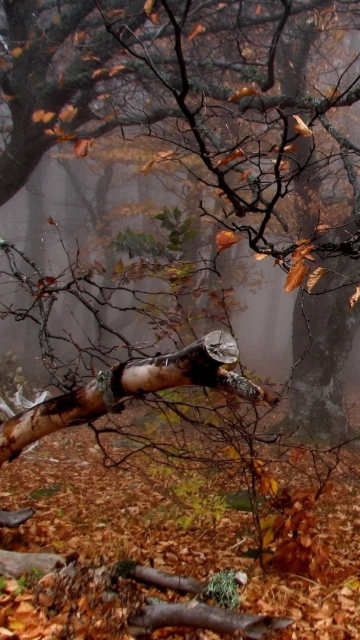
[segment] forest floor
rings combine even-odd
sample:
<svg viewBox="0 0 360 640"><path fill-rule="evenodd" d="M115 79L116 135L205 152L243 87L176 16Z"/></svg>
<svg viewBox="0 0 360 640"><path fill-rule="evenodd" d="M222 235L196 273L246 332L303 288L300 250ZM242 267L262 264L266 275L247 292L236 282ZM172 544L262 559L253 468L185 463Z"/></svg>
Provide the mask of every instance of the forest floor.
<svg viewBox="0 0 360 640"><path fill-rule="evenodd" d="M142 473L130 468L104 468L101 452L89 427L77 427L45 437L37 447L2 468L0 494L2 508L13 509L31 506L36 510L33 518L17 529L0 529L0 547L9 551L54 552L77 559L76 578L61 583L52 575L40 578L34 575L26 580L0 579L0 638L101 640L122 638L129 640L126 630L126 617L144 602L145 595L159 596L170 603L187 599L174 592L161 592L120 578L116 599L102 597L100 581L94 578L94 567L108 566L124 558L184 576L191 575L203 581L222 569L246 572L249 583L239 591L242 611L293 618L294 625L273 635L280 640L343 640L360 638L360 476L357 472L359 452L344 451L319 500L313 500L324 468L314 456L307 457L296 448L266 466L268 479L280 494L285 487L292 498L285 520L298 520L297 536L285 527L282 536L272 542L271 538L278 523L276 509L260 515L270 534L264 572L254 554L257 547L252 513L227 508L218 497L216 480L212 480L206 490L213 491L213 501L200 504L194 497L205 488L195 475L177 477L176 471L151 473L145 462ZM220 636L208 631L183 629L154 631L152 638L214 640ZM281 545L283 550L278 553L277 568L268 560ZM352 423L360 423L360 412L354 403ZM293 544L298 546L294 557Z"/></svg>

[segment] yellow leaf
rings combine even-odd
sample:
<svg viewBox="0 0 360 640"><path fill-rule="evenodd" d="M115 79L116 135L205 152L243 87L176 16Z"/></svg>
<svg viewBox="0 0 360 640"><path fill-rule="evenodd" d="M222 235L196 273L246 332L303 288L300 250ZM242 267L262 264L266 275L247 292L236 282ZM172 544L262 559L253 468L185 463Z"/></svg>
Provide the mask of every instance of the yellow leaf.
<svg viewBox="0 0 360 640"><path fill-rule="evenodd" d="M260 495L269 495L274 496L278 493L279 486L278 482L271 475L267 474L262 474L259 484L258 489Z"/></svg>
<svg viewBox="0 0 360 640"><path fill-rule="evenodd" d="M217 165L218 167L221 166L226 165L237 158L246 157L246 154L239 147L219 161Z"/></svg>
<svg viewBox="0 0 360 640"><path fill-rule="evenodd" d="M355 293L350 296L349 301L349 306L348 308L349 312L353 308L360 298L360 285L356 286L356 290Z"/></svg>
<svg viewBox="0 0 360 640"><path fill-rule="evenodd" d="M317 283L327 271L327 269L322 267L317 267L314 271L310 273L307 282L307 289L310 293L314 287Z"/></svg>
<svg viewBox="0 0 360 640"><path fill-rule="evenodd" d="M287 276L284 288L286 292L290 292L300 286L306 274L307 269L302 259L300 259L292 266Z"/></svg>
<svg viewBox="0 0 360 640"><path fill-rule="evenodd" d="M344 586L349 589L354 590L356 590L360 588L360 583L359 579L355 578L349 578L344 582Z"/></svg>
<svg viewBox="0 0 360 640"><path fill-rule="evenodd" d="M301 135L306 137L314 135L310 129L303 121L298 115L293 115L293 116L296 121L295 125L294 123L294 128L296 132L300 135Z"/></svg>
<svg viewBox="0 0 360 640"><path fill-rule="evenodd" d="M248 96L252 95L256 95L257 93L254 89L250 87L246 86L242 87L233 94L228 100L230 102L234 102Z"/></svg>
<svg viewBox="0 0 360 640"><path fill-rule="evenodd" d="M23 52L23 49L20 47L15 47L11 52L11 53L14 58L18 58Z"/></svg>
<svg viewBox="0 0 360 640"><path fill-rule="evenodd" d="M239 242L242 238L231 231L219 231L216 236L216 241L217 247L219 252L230 247L235 244Z"/></svg>
<svg viewBox="0 0 360 640"><path fill-rule="evenodd" d="M202 25L199 23L195 23L192 28L190 32L187 37L187 38L190 42L192 40L198 35L205 32L206 30L206 28Z"/></svg>
<svg viewBox="0 0 360 640"><path fill-rule="evenodd" d="M267 548L271 543L274 539L274 533L272 529L270 528L268 529L266 529L264 535L263 533L262 542L263 548Z"/></svg>

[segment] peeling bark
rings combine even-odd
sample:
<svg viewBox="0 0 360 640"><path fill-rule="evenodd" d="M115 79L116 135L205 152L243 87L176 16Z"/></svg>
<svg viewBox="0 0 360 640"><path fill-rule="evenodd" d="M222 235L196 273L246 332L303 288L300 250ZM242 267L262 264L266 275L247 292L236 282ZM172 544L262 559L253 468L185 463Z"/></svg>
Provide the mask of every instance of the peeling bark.
<svg viewBox="0 0 360 640"><path fill-rule="evenodd" d="M44 436L63 428L87 423L100 417L111 411L122 410L121 401L130 396L140 397L146 393L158 391L177 386L198 385L216 388L240 397L251 402L264 401L274 405L276 396L234 372L225 370L222 366L232 367L236 366L239 353L236 343L230 334L222 331L214 331L179 352L152 358L130 361L113 366L110 370L99 373L96 379L80 389L43 402L7 420L0 428L0 463L14 458L28 445Z"/></svg>

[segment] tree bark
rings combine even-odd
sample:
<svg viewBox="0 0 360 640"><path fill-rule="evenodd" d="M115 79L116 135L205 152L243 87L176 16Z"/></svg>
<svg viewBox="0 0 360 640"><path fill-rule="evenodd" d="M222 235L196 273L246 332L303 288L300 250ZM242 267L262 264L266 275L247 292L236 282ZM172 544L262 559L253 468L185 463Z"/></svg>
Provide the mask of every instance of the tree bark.
<svg viewBox="0 0 360 640"><path fill-rule="evenodd" d="M324 291L321 295L310 295L299 292L293 314L293 361L295 365L292 377L288 418L279 425L288 433L294 433L304 440L314 440L319 443L338 444L352 437L352 434L344 401L344 371L360 321L360 307L356 305L349 311L349 298L356 286L344 286L344 278L338 275L329 273L324 275L321 283L314 288L314 293ZM356 278L359 268L357 262L342 256L332 265L335 271L348 277L350 281ZM326 294L326 289L335 289Z"/></svg>
<svg viewBox="0 0 360 640"><path fill-rule="evenodd" d="M235 341L230 334L222 331L214 331L179 352L152 358L129 361L115 365L108 371L100 372L95 379L80 389L43 402L7 420L0 428L0 463L16 457L23 448L46 435L63 428L87 423L100 417L108 412L118 412L123 409L122 400L129 396L140 397L145 394L177 386L198 385L216 388L230 394L237 395L251 402L264 401L271 405L277 401L277 396L232 371L226 371L221 365L234 368L238 359L238 349Z"/></svg>
<svg viewBox="0 0 360 640"><path fill-rule="evenodd" d="M257 639L266 636L269 632L289 626L293 621L289 619L266 616L260 616L243 613L237 613L193 601L177 604L159 604L146 606L128 619L129 633L134 636L150 634L158 628L181 626L208 629L220 633L234 633L241 630L246 638Z"/></svg>

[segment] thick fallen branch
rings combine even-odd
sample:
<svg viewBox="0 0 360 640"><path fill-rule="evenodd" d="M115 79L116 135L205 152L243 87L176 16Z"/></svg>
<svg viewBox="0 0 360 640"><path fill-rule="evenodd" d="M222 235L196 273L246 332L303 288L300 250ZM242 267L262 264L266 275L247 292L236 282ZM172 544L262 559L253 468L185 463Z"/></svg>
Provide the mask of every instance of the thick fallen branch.
<svg viewBox="0 0 360 640"><path fill-rule="evenodd" d="M25 522L34 515L34 510L31 508L25 508L11 511L0 511L0 527L15 528L19 526Z"/></svg>
<svg viewBox="0 0 360 640"><path fill-rule="evenodd" d="M8 576L16 578L29 574L33 570L39 571L45 574L50 572L55 568L65 564L65 559L60 555L48 553L25 553L0 550L0 575Z"/></svg>
<svg viewBox="0 0 360 640"><path fill-rule="evenodd" d="M292 624L294 620L269 616L260 616L243 613L236 613L208 605L193 600L187 603L175 604L156 604L146 606L128 619L129 631L130 635L148 635L157 629L167 627L187 627L207 629L220 633L234 633L240 629L246 638L257 640L264 637L270 631L284 628Z"/></svg>
<svg viewBox="0 0 360 640"><path fill-rule="evenodd" d="M273 405L277 397L234 372L225 370L221 365L235 366L238 359L239 352L235 341L230 334L222 331L214 331L181 351L163 356L139 360L133 360L115 365L108 371L100 372L94 380L80 389L43 402L11 418L0 426L0 463L10 460L21 452L23 448L46 435L60 429L89 422L111 411L121 410L121 401L130 396L141 396L149 392L154 392L177 386L198 385L216 388L241 397L251 402L265 401Z"/></svg>
<svg viewBox="0 0 360 640"><path fill-rule="evenodd" d="M185 577L172 574L155 569L149 566L145 566L124 560L118 563L115 570L116 575L131 579L163 589L168 589L184 593L198 594L206 589L207 583L199 581L191 576Z"/></svg>

